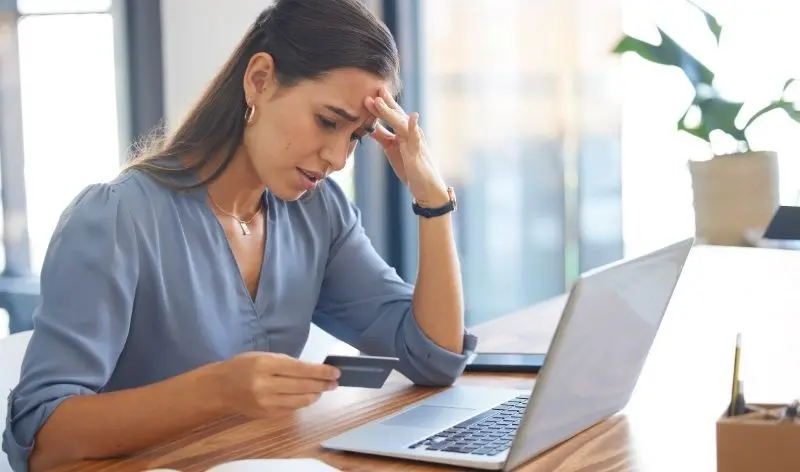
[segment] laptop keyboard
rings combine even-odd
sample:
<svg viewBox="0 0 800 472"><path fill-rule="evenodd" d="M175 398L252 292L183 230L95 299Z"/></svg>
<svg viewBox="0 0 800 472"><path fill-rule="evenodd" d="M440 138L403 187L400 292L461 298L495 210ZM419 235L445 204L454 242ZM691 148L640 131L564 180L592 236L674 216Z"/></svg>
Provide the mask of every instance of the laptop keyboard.
<svg viewBox="0 0 800 472"><path fill-rule="evenodd" d="M438 450L448 452L492 456L500 453L509 448L525 411L528 400L528 396L519 396L493 408L470 418L456 425L432 435L408 448L415 449Z"/></svg>

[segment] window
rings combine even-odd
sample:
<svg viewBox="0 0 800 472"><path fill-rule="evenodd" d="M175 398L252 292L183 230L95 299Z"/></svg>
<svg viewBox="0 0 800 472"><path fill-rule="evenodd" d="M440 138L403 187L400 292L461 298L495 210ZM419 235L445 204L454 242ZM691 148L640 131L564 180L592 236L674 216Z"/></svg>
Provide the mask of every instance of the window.
<svg viewBox="0 0 800 472"><path fill-rule="evenodd" d="M22 15L35 14L57 14L70 13L93 12L101 12L110 10L111 6L111 0L17 0L18 10Z"/></svg>
<svg viewBox="0 0 800 472"><path fill-rule="evenodd" d="M9 335L9 318L7 310L0 309L0 339L4 337Z"/></svg>
<svg viewBox="0 0 800 472"><path fill-rule="evenodd" d="M355 198L355 191L354 168L355 156L350 156L345 166L342 170L331 175L330 178L340 185L347 196L353 202Z"/></svg>
<svg viewBox="0 0 800 472"><path fill-rule="evenodd" d="M423 101L421 120L433 155L446 180L457 189L460 209L456 216L458 241L464 281L468 324L478 323L517 310L562 292L580 271L621 257L621 210L619 186L618 107L607 83L611 49L619 34L619 10L614 2L576 2L516 0L438 0L420 2L423 37L421 49Z"/></svg>
<svg viewBox="0 0 800 472"><path fill-rule="evenodd" d="M109 180L118 171L120 160L120 140L118 128L114 24L110 10L110 1L20 0L19 7L24 14L19 20L20 70L25 161L25 177L32 271L38 275L53 230L62 211L82 188L92 183Z"/></svg>
<svg viewBox="0 0 800 472"><path fill-rule="evenodd" d="M6 267L6 253L5 244L2 243L2 236L6 230L4 223L4 217L2 217L4 210L0 205L0 267ZM2 131L3 124L2 119L0 116L0 139L2 139ZM3 320L4 319L0 318L0 327L4 326L3 325ZM2 174L2 170L0 167L0 174ZM0 184L0 191L2 190L2 186ZM1 198L0 202L2 202Z"/></svg>

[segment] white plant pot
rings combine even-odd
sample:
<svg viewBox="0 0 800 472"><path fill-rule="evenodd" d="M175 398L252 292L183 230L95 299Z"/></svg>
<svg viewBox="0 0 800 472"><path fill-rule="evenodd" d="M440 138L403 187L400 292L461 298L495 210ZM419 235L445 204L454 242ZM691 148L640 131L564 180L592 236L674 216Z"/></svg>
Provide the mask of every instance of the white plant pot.
<svg viewBox="0 0 800 472"><path fill-rule="evenodd" d="M698 239L707 244L740 246L747 245L745 235L747 231L755 229L763 232L774 214L779 204L778 162L776 153L760 151L718 156L706 161L689 161L689 168L692 180L696 235Z"/></svg>

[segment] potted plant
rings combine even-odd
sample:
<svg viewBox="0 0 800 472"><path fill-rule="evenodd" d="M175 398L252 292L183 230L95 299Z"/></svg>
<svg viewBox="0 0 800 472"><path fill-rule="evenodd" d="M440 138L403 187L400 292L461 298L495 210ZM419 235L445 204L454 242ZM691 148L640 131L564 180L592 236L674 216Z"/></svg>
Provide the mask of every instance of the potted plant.
<svg viewBox="0 0 800 472"><path fill-rule="evenodd" d="M687 160L692 182L696 235L704 243L726 245L746 245L745 233L753 229L764 230L779 204L778 162L775 151L752 149L746 135L749 127L763 115L774 110L782 110L795 121L800 122L800 113L787 97L787 91L795 79L787 79L779 97L751 115L740 128L736 124L744 103L725 99L714 85L715 73L688 52L659 27L660 44L655 45L625 34L612 51L617 54L633 53L650 62L680 69L694 88L694 98L677 122L677 128L707 142L712 158L704 160ZM704 16L709 38L718 48L723 29L715 17L697 5L686 0ZM715 153L711 142L724 136L736 143L731 152Z"/></svg>

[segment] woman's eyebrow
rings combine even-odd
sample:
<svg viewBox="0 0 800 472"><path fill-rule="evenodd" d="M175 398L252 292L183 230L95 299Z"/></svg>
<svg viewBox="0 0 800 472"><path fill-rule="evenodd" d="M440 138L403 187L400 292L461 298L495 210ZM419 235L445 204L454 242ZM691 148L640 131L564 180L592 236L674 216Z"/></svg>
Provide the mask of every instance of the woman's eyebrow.
<svg viewBox="0 0 800 472"><path fill-rule="evenodd" d="M348 121L352 122L356 122L360 119L354 115L339 107L334 106L330 105L326 105L325 108L340 116Z"/></svg>
<svg viewBox="0 0 800 472"><path fill-rule="evenodd" d="M339 107L331 105L326 105L325 108L340 116L348 121L352 122L356 122L360 119L358 117L353 115L347 111ZM376 129L377 119L373 122L369 123L365 123L362 127L367 134L374 133Z"/></svg>

